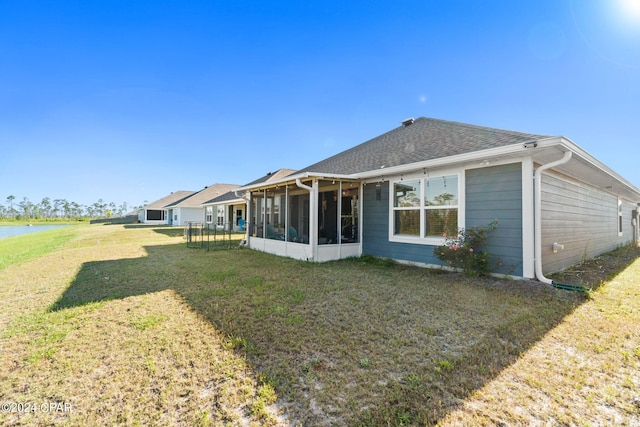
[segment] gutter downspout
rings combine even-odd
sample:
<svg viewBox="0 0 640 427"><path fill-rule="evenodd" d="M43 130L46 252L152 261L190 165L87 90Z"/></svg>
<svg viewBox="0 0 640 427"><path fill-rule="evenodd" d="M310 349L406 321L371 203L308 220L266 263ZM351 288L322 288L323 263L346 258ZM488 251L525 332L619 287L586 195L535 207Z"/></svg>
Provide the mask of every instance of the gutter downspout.
<svg viewBox="0 0 640 427"><path fill-rule="evenodd" d="M296 178L295 182L298 187L303 189L309 191L310 195L309 210L309 230L310 228L309 237L309 241L311 252L311 261L315 260L315 248L317 244L317 233L315 230L317 229L316 222L314 219L317 215L316 210L316 201L317 197L314 197L314 188L306 185L301 182L300 178Z"/></svg>
<svg viewBox="0 0 640 427"><path fill-rule="evenodd" d="M572 155L572 151L566 151L561 159L541 166L537 168L534 175L535 193L535 206L534 237L535 252L534 256L535 270L535 274L537 279L542 282L550 285L554 284L552 280L545 277L542 271L542 251L541 210L541 186L542 172L548 169L553 168L566 163L570 161Z"/></svg>

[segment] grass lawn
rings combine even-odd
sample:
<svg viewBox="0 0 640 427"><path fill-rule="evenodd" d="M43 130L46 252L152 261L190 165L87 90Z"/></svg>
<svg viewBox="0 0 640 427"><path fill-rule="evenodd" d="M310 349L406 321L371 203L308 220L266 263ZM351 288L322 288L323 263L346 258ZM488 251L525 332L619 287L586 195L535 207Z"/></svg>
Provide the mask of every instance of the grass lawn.
<svg viewBox="0 0 640 427"><path fill-rule="evenodd" d="M558 278L561 282L593 286L588 296L559 290L534 282L468 278L365 258L320 264L305 263L245 249L207 251L185 247L181 229L130 225L81 225L0 240L0 404L0 425L182 425L186 426L251 425L354 425L358 426L455 425L640 425L640 265L638 249L627 248L582 265Z"/></svg>

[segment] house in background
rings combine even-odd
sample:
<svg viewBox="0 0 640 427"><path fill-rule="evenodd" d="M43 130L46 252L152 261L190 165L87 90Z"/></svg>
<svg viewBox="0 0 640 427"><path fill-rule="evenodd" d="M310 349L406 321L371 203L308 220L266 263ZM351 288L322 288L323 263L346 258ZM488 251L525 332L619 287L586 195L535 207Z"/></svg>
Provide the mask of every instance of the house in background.
<svg viewBox="0 0 640 427"><path fill-rule="evenodd" d="M193 191L177 191L171 193L168 195L144 206L138 210L138 222L142 223L157 224L167 224L170 217L168 210L165 207L171 204L178 203L196 193Z"/></svg>
<svg viewBox="0 0 640 427"><path fill-rule="evenodd" d="M400 127L282 178L247 184L240 189L249 201L247 243L250 248L303 260L326 261L367 254L425 266L441 266L441 261L433 255L433 249L444 242L444 234L455 234L459 228L487 225L497 218L499 227L491 233L488 243L492 272L515 277L534 278L550 283L545 275L626 244L638 240L638 209L640 190L566 137L537 135L422 117L403 121Z"/></svg>
<svg viewBox="0 0 640 427"><path fill-rule="evenodd" d="M168 224L177 226L186 224L189 222L198 222L203 223L207 220L203 203L207 201L227 193L235 189L239 188L239 185L231 184L222 184L216 183L194 193L188 197L174 202L166 206Z"/></svg>
<svg viewBox="0 0 640 427"><path fill-rule="evenodd" d="M247 199L244 198L242 194L237 192L237 187L230 191L217 197L207 201L202 204L205 210L206 219L206 223L211 224L215 224L219 227L224 227L233 231L245 231L246 223ZM278 180L296 171L282 168L274 172L270 172L258 179L246 185L253 185Z"/></svg>

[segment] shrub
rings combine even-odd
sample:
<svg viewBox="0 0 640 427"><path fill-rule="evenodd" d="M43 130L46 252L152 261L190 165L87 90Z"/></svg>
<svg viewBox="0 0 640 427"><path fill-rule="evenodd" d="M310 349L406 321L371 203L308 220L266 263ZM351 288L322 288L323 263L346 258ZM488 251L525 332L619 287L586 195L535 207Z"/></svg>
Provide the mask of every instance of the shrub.
<svg viewBox="0 0 640 427"><path fill-rule="evenodd" d="M489 254L484 249L489 233L497 228L498 221L494 220L486 226L475 226L469 229L461 228L456 236L442 235L446 239L444 244L435 248L433 252L436 257L448 265L460 269L467 275L473 277L484 276L489 273Z"/></svg>

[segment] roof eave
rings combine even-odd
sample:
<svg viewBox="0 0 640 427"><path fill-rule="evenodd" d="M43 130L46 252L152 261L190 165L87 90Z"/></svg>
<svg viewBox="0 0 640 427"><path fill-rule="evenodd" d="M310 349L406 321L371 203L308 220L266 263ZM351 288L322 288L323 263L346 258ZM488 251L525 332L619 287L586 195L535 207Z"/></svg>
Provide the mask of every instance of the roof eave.
<svg viewBox="0 0 640 427"><path fill-rule="evenodd" d="M469 162L480 160L489 159L517 154L522 154L535 144L549 146L558 143L559 137L550 137L552 138L534 139L525 143L512 144L505 146L476 151L411 163L390 167L382 167L379 169L357 173L353 175L360 179L369 179L387 175L392 175L399 174L418 169L428 169Z"/></svg>
<svg viewBox="0 0 640 427"><path fill-rule="evenodd" d="M307 179L311 178L318 179L329 179L352 180L357 180L358 178L353 174L338 174L318 172L304 172L302 173L289 175L280 179L241 187L236 190L245 192L265 188L270 188L291 183L295 183L296 179Z"/></svg>

